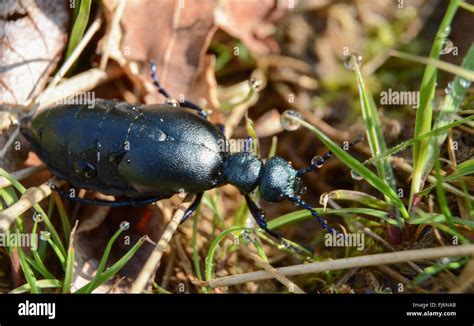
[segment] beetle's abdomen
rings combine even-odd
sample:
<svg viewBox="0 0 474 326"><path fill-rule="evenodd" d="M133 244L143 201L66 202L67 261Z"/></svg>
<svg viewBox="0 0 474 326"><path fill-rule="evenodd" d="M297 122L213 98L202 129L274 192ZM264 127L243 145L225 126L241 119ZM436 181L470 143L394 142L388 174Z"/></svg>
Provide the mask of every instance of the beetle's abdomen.
<svg viewBox="0 0 474 326"><path fill-rule="evenodd" d="M134 106L130 104L103 100L96 100L95 106L63 105L44 111L33 119L29 129L21 130L32 144L34 150L54 174L71 182L72 186L100 191L106 194L135 197L172 195L181 189L191 192L197 192L209 189L221 182L222 159L228 154L220 152L220 142L226 140L217 128L205 120L187 111L162 105L144 106Z"/></svg>

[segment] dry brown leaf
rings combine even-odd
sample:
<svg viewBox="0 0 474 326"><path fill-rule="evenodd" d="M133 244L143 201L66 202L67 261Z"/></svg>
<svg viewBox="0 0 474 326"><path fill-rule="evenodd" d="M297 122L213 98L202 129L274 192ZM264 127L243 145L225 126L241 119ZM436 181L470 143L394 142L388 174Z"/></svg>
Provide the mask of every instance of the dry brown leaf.
<svg viewBox="0 0 474 326"><path fill-rule="evenodd" d="M0 103L23 104L30 98L36 95L44 88L50 74L55 68L66 45L67 35L67 27L71 10L69 8L67 2L59 2L43 0L27 0L15 1L9 0L0 2L0 35L2 35L0 50Z"/></svg>
<svg viewBox="0 0 474 326"><path fill-rule="evenodd" d="M189 92L187 97L192 101L196 103L200 103L202 99L205 100L205 107L209 109L214 109L219 107L219 101L217 95L217 83L214 72L215 58L213 55L207 55L203 58L201 67L199 70L197 77L192 86Z"/></svg>
<svg viewBox="0 0 474 326"><path fill-rule="evenodd" d="M200 1L191 1L165 0L161 1L145 0L128 1L122 17L122 24L124 31L124 36L122 44L122 50L127 60L145 63L149 60L154 60L157 66L157 72L161 83L174 97L178 98L180 94L187 94L196 77L202 59L216 28L214 23L213 12L215 1L210 0ZM144 66L143 72L147 79L149 78L149 68ZM147 103L156 102L154 97L145 99Z"/></svg>
<svg viewBox="0 0 474 326"><path fill-rule="evenodd" d="M252 52L260 54L266 54L278 51L278 44L270 36L274 31L274 22L283 16L287 9L290 9L289 4L284 1L268 0L250 0L246 1L236 0L224 0L219 2L215 12L215 19L218 26L231 35L242 40L242 41ZM293 4L297 3L294 0Z"/></svg>

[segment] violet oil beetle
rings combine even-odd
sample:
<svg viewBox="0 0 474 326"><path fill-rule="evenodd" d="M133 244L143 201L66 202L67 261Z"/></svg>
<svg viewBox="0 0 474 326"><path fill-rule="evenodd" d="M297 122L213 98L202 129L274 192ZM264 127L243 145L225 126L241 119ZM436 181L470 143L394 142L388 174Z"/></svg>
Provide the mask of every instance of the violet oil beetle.
<svg viewBox="0 0 474 326"><path fill-rule="evenodd" d="M83 105L58 105L47 109L34 116L21 120L21 131L31 144L33 150L55 176L68 181L74 187L97 191L107 195L127 197L125 201L111 201L73 197L58 187L51 187L62 196L68 199L94 205L123 206L148 204L184 191L196 194L195 199L184 215L182 223L197 209L204 191L227 184L237 187L245 198L249 209L258 226L274 237L281 238L279 234L269 229L263 212L249 195L258 187L262 198L269 202L280 202L288 199L296 206L308 210L328 232L335 232L317 212L314 208L301 198L302 181L301 176L320 167L333 155L329 152L312 162L309 167L296 170L283 158L275 156L264 162L251 152L229 153L221 144L227 142L222 130L208 121L206 112L196 104L186 100L181 102L175 99L162 87L157 79L155 65L151 63L153 81L158 90L167 100L164 104L136 105L125 102L97 99L93 108Z"/></svg>

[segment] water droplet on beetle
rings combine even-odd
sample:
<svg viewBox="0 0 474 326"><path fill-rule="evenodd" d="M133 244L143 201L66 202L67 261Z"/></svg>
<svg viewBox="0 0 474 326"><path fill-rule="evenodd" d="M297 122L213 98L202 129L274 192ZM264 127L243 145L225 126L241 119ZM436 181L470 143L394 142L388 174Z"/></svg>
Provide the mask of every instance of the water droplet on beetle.
<svg viewBox="0 0 474 326"><path fill-rule="evenodd" d="M160 132L159 136L158 137L158 141L165 141L167 138L167 134L163 132Z"/></svg>
<svg viewBox="0 0 474 326"><path fill-rule="evenodd" d="M122 221L120 224L120 229L124 231L128 230L130 227L130 223L127 221Z"/></svg>
<svg viewBox="0 0 474 326"><path fill-rule="evenodd" d="M317 168L321 168L323 166L324 162L323 158L320 156L314 156L311 161L311 165L316 167Z"/></svg>
<svg viewBox="0 0 474 326"><path fill-rule="evenodd" d="M263 84L262 80L255 78L251 77L249 81L249 84L252 89L257 92L261 90Z"/></svg>
<svg viewBox="0 0 474 326"><path fill-rule="evenodd" d="M176 108L180 107L180 103L177 99L173 98L167 98L166 100L166 104L167 104Z"/></svg>
<svg viewBox="0 0 474 326"><path fill-rule="evenodd" d="M165 120L162 118L160 118L160 122L163 122Z"/></svg>
<svg viewBox="0 0 474 326"><path fill-rule="evenodd" d="M184 198L186 194L185 193L185 189L181 188L179 190L179 196L182 198Z"/></svg>
<svg viewBox="0 0 474 326"><path fill-rule="evenodd" d="M300 127L300 123L292 119L292 117L299 118L301 119L301 115L299 113L292 110L286 110L281 116L280 122L283 129L289 131L293 131L299 128Z"/></svg>
<svg viewBox="0 0 474 326"><path fill-rule="evenodd" d="M356 67L359 67L362 61L362 56L356 53L352 53L349 55L345 56L344 63L344 67L349 70L354 71L356 70Z"/></svg>
<svg viewBox="0 0 474 326"><path fill-rule="evenodd" d="M445 38L442 43L442 47L440 51L440 53L441 55L448 54L453 51L454 46L453 42L450 39L446 38Z"/></svg>
<svg viewBox="0 0 474 326"><path fill-rule="evenodd" d="M464 88L466 89L470 87L471 85L471 81L470 81L466 79L460 78L459 81L459 85Z"/></svg>
<svg viewBox="0 0 474 326"><path fill-rule="evenodd" d="M131 163L131 159L129 157L127 160L126 158L126 163L129 164Z"/></svg>
<svg viewBox="0 0 474 326"><path fill-rule="evenodd" d="M363 179L358 173L353 170L351 170L351 178L355 180L359 181Z"/></svg>
<svg viewBox="0 0 474 326"><path fill-rule="evenodd" d="M32 216L32 220L35 222L39 223L43 221L44 219L44 217L42 213L35 211Z"/></svg>
<svg viewBox="0 0 474 326"><path fill-rule="evenodd" d="M43 241L47 241L49 240L51 235L50 232L46 231L41 231L40 234L40 239Z"/></svg>

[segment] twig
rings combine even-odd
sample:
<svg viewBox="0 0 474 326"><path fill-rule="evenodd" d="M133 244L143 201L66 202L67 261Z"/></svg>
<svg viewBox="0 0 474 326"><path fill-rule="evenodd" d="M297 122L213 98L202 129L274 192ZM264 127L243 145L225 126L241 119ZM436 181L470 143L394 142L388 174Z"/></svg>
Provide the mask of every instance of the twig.
<svg viewBox="0 0 474 326"><path fill-rule="evenodd" d="M103 54L101 58L100 65L100 69L105 70L110 55L110 51L112 47L111 45L113 40L115 43L114 45L117 49L121 40L120 23L123 13L125 7L126 1L119 1L115 8L115 12L114 12L112 20L110 29L105 38L105 42ZM114 38L115 35L115 40Z"/></svg>
<svg viewBox="0 0 474 326"><path fill-rule="evenodd" d="M461 245L456 246L432 248L403 251L347 258L321 262L289 266L275 269L281 274L287 276L322 272L326 271L362 267L392 264L410 261L439 258L450 256L455 256L474 255L474 245ZM207 286L214 288L264 280L273 278L272 274L266 271L258 271L256 272L246 273L214 279L207 282Z"/></svg>
<svg viewBox="0 0 474 326"><path fill-rule="evenodd" d="M186 211L190 204L193 195L187 195L179 208L175 213L171 220L164 231L159 241L155 247L141 271L137 279L134 283L131 289L130 293L141 293L145 288L149 282L150 279L154 274L160 265L161 260L163 253L165 250Z"/></svg>
<svg viewBox="0 0 474 326"><path fill-rule="evenodd" d="M381 266L377 266L381 271L390 276L394 279L408 286L411 286L410 281L404 276L398 272L385 265L379 265ZM416 285L412 287L419 293L427 293L424 289L419 286Z"/></svg>
<svg viewBox="0 0 474 326"><path fill-rule="evenodd" d="M71 95L92 90L100 84L119 77L124 74L121 68L115 66L111 66L105 70L105 71L97 68L93 68L72 77L62 82L54 88L54 92L50 91L42 97L42 109L63 99Z"/></svg>
<svg viewBox="0 0 474 326"><path fill-rule="evenodd" d="M278 272L278 270L265 261L259 256L246 247L244 246L240 246L240 249L248 256L252 259L269 273L276 279L281 283L288 288L290 292L302 294L306 294L303 290L285 276Z"/></svg>
<svg viewBox="0 0 474 326"><path fill-rule="evenodd" d="M194 276L192 265L181 243L181 238L179 234L176 234L174 238L175 247L178 254L179 262L178 262L182 267L186 275L185 275L194 286L200 287L202 283L201 279L200 281L196 276Z"/></svg>
<svg viewBox="0 0 474 326"><path fill-rule="evenodd" d="M52 191L50 187L50 184L53 179L50 180L37 187L33 187L26 190L19 200L16 203L2 211L0 214L0 232L6 232L10 226L17 217L25 212L33 206L49 196L50 196Z"/></svg>
<svg viewBox="0 0 474 326"><path fill-rule="evenodd" d="M36 101L41 104L44 98L49 95L48 93L52 91L59 82L65 75L69 70L92 38L95 33L99 30L102 23L102 20L99 15L90 26L88 30L83 37L74 50L71 55L62 66L44 92Z"/></svg>

